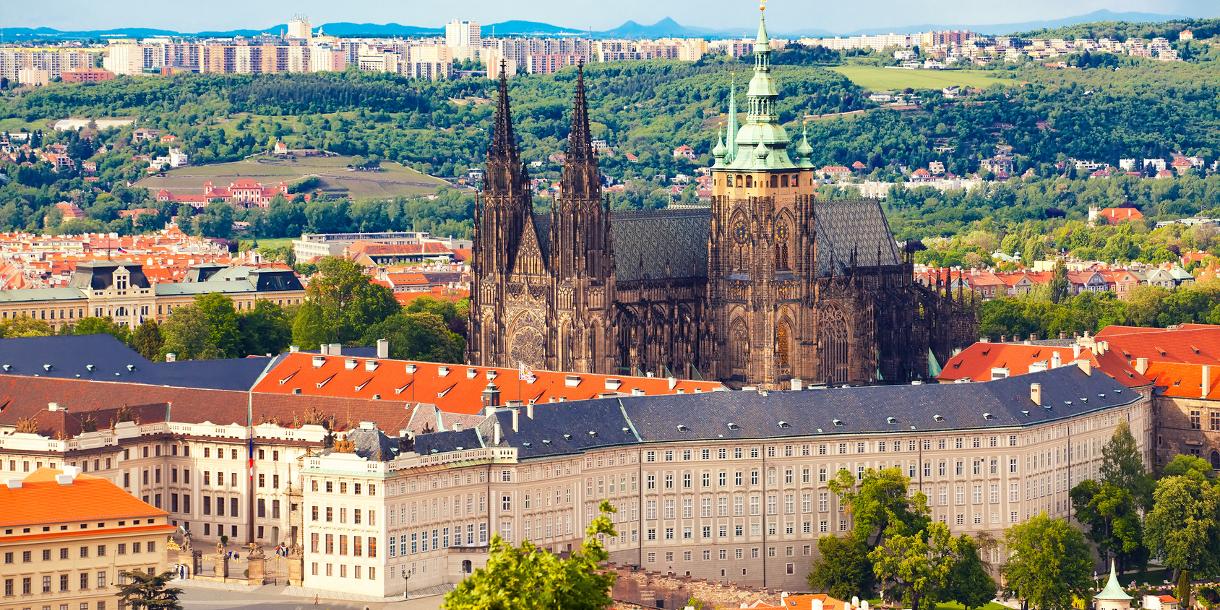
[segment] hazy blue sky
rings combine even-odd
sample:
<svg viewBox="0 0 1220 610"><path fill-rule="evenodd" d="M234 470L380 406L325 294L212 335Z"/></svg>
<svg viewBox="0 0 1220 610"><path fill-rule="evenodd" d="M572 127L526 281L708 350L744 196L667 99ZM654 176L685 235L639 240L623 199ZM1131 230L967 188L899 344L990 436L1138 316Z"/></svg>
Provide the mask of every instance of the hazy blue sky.
<svg viewBox="0 0 1220 610"><path fill-rule="evenodd" d="M315 24L338 21L439 25L451 18L467 18L489 23L511 19L537 20L577 28L609 29L629 19L649 24L669 15L684 25L715 27L746 26L755 18L756 0L452 0L445 2L414 0L206 0L155 3L148 0L62 0L46 3L23 0L0 0L0 26L45 26L63 29L96 29L118 27L156 27L187 31L244 28L258 29L285 22L293 13L307 14ZM771 0L769 9L776 30L821 28L838 31L929 23L978 24L1010 23L1071 16L1102 9L1202 16L1220 16L1220 0L1022 0L1018 2L992 2L976 0L873 0L855 1Z"/></svg>

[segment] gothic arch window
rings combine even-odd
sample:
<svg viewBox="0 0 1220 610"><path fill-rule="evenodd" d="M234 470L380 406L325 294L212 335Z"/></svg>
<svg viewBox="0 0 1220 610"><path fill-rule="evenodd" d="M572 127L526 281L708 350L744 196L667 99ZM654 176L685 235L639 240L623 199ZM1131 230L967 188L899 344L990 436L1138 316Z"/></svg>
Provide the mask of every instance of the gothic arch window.
<svg viewBox="0 0 1220 610"><path fill-rule="evenodd" d="M740 175L736 175L735 178L735 186L738 187L742 187L743 183L743 177Z"/></svg>
<svg viewBox="0 0 1220 610"><path fill-rule="evenodd" d="M794 248L793 237L793 232L787 215L783 215L776 225L775 232L775 269L779 271L786 271L791 270L790 250Z"/></svg>
<svg viewBox="0 0 1220 610"><path fill-rule="evenodd" d="M730 331L731 374L735 377L744 377L749 361L749 340L748 333L745 322L739 318L733 324Z"/></svg>
<svg viewBox="0 0 1220 610"><path fill-rule="evenodd" d="M786 320L779 324L776 331L775 344L775 351L776 359L781 371L785 374L791 374L792 354L792 344L790 326Z"/></svg>
<svg viewBox="0 0 1220 610"><path fill-rule="evenodd" d="M1213 450L1210 455L1210 461L1211 465L1214 470L1220 470L1220 451Z"/></svg>
<svg viewBox="0 0 1220 610"><path fill-rule="evenodd" d="M834 305L823 310L819 318L819 345L822 376L826 383L835 384L848 382L848 322L841 308Z"/></svg>
<svg viewBox="0 0 1220 610"><path fill-rule="evenodd" d="M748 174L745 178L745 188L749 188L753 187L754 179L753 181L753 176L749 175Z"/></svg>
<svg viewBox="0 0 1220 610"><path fill-rule="evenodd" d="M769 179L769 184L771 188L778 188L779 184L779 175L772 174Z"/></svg>
<svg viewBox="0 0 1220 610"><path fill-rule="evenodd" d="M781 186L784 187L789 187L789 176L786 174L782 176L781 181Z"/></svg>

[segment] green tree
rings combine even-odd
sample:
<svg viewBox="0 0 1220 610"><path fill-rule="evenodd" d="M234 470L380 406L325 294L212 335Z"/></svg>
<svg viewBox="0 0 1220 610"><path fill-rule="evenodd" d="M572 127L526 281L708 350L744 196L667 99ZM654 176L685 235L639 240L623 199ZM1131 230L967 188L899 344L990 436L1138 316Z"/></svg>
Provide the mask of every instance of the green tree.
<svg viewBox="0 0 1220 610"><path fill-rule="evenodd" d="M1120 421L1112 437L1102 448L1102 461L1100 472L1102 481L1113 485L1131 493L1141 507L1150 508L1154 483L1145 466L1143 457L1126 421Z"/></svg>
<svg viewBox="0 0 1220 610"><path fill-rule="evenodd" d="M184 360L220 358L225 354L212 343L212 334L209 327L207 315L198 307L192 304L175 308L160 329L163 339L161 355L175 354L175 358Z"/></svg>
<svg viewBox="0 0 1220 610"><path fill-rule="evenodd" d="M881 586L884 598L891 602L901 601L915 610L920 610L925 602L934 604L947 587L949 576L956 561L956 542L950 534L948 526L940 522L931 522L925 530L906 534L896 531L885 537L883 541L869 553L874 572ZM901 524L894 522L892 527L901 530Z"/></svg>
<svg viewBox="0 0 1220 610"><path fill-rule="evenodd" d="M6 321L0 322L0 336L7 338L34 337L50 336L54 334L53 330L47 322L35 319L31 317L21 316Z"/></svg>
<svg viewBox="0 0 1220 610"><path fill-rule="evenodd" d="M874 574L869 558L869 547L863 542L851 536L836 537L827 535L818 539L818 558L814 563L807 579L809 585L812 590L826 593L838 599L849 599L854 595L862 595L866 596L874 590Z"/></svg>
<svg viewBox="0 0 1220 610"><path fill-rule="evenodd" d="M375 343L379 339L388 339L390 347L390 354L393 358L436 362L459 363L463 361L465 342L462 337L451 331L442 318L434 314L422 312L414 313L399 312L369 327L364 336L362 343L369 345Z"/></svg>
<svg viewBox="0 0 1220 610"><path fill-rule="evenodd" d="M1085 480L1075 486L1070 492L1076 520L1087 527L1086 536L1097 545L1104 561L1112 556L1117 559L1120 571L1132 561L1142 564L1147 555L1143 542L1143 528L1137 500L1131 491L1108 482L1101 483L1091 480Z"/></svg>
<svg viewBox="0 0 1220 610"><path fill-rule="evenodd" d="M997 584L981 560L978 542L966 535L957 538L957 556L947 580L948 584L940 598L954 600L962 604L965 610L982 607L994 599L997 591Z"/></svg>
<svg viewBox="0 0 1220 610"><path fill-rule="evenodd" d="M149 360L154 360L163 355L162 349L163 341L159 325L154 319L149 319L140 324L131 335L130 341L132 348Z"/></svg>
<svg viewBox="0 0 1220 610"><path fill-rule="evenodd" d="M293 319L291 335L293 343L304 349L317 349L320 345L333 342L337 337L337 331L331 326L331 322L326 319L321 305L316 302L307 300L299 306Z"/></svg>
<svg viewBox="0 0 1220 610"><path fill-rule="evenodd" d="M1010 553L1009 560L1001 567L1008 589L1018 598L1036 610L1070 610L1074 597L1084 597L1090 589L1092 562L1091 552L1082 533L1062 519L1053 519L1043 513L1006 530L1005 541Z"/></svg>
<svg viewBox="0 0 1220 610"><path fill-rule="evenodd" d="M319 306L324 331L319 331L332 341L347 344L355 343L363 336L368 327L382 321L401 309L389 288L371 282L359 265L350 260L329 256L318 261L318 273L312 277L307 288L306 299ZM302 336L297 335L298 325L294 323L294 342L303 347L315 347L308 339L320 338L302 328ZM316 313L303 307L298 314L312 316Z"/></svg>
<svg viewBox="0 0 1220 610"><path fill-rule="evenodd" d="M232 236L233 229L234 213L232 205L221 202L212 202L207 205L202 213L195 217L194 222L197 235L211 237L228 238Z"/></svg>
<svg viewBox="0 0 1220 610"><path fill-rule="evenodd" d="M126 325L116 323L109 318L95 317L88 317L80 319L73 325L64 329L74 335L83 335L108 334L126 343L130 337L130 331Z"/></svg>
<svg viewBox="0 0 1220 610"><path fill-rule="evenodd" d="M1056 261L1050 286L1050 298L1053 303L1059 303L1066 299L1070 294L1071 287L1067 275L1067 270L1063 260L1061 259Z"/></svg>
<svg viewBox="0 0 1220 610"><path fill-rule="evenodd" d="M897 467L878 470L868 469L858 482L856 475L844 469L839 471L829 483L830 490L839 496L841 503L852 516L854 521L852 535L870 546L877 546L885 535L914 533L926 529L930 521L926 497L922 492L908 493L909 480Z"/></svg>
<svg viewBox="0 0 1220 610"><path fill-rule="evenodd" d="M121 584L118 591L119 603L134 610L180 610L182 606L178 598L182 595L182 589L169 585L174 577L173 571L167 571L157 574L149 574L140 570L120 572Z"/></svg>
<svg viewBox="0 0 1220 610"><path fill-rule="evenodd" d="M1198 456L1178 454L1162 468L1162 478L1176 476L1185 476L1200 481L1205 481L1212 477L1213 471L1208 461Z"/></svg>
<svg viewBox="0 0 1220 610"><path fill-rule="evenodd" d="M444 597L443 607L448 610L603 610L611 606L610 589L616 576L601 567L609 557L602 539L617 535L610 517L616 510L605 500L600 506L600 514L587 526L585 539L580 548L564 559L527 541L516 547L497 536L493 537L486 567L478 569Z"/></svg>
<svg viewBox="0 0 1220 610"><path fill-rule="evenodd" d="M221 293L212 293L198 296L194 299L194 306L202 312L208 331L208 343L223 357L237 357L245 355L242 348L243 340L239 323L239 318L231 298Z"/></svg>
<svg viewBox="0 0 1220 610"><path fill-rule="evenodd" d="M283 307L267 300L258 300L253 308L239 315L237 322L242 344L241 351L242 355L252 355L275 354L281 352L290 344L292 337L292 321Z"/></svg>
<svg viewBox="0 0 1220 610"><path fill-rule="evenodd" d="M1155 489L1153 506L1145 518L1145 541L1152 556L1176 572L1177 596L1184 607L1190 607L1191 575L1196 572L1206 572L1216 568L1220 561L1220 555L1214 550L1220 548L1220 524L1216 521L1220 506L1220 487L1203 478L1193 475L1193 470L1186 473L1167 476L1159 480Z"/></svg>

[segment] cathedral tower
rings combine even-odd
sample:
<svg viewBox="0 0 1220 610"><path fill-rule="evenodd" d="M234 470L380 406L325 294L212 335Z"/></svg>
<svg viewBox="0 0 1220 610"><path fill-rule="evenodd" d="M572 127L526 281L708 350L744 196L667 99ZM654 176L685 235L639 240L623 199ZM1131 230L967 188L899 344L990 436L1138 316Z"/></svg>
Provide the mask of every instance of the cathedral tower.
<svg viewBox="0 0 1220 610"><path fill-rule="evenodd" d="M467 361L477 364L501 363L506 352L501 322L504 318L505 283L513 268L523 231L531 219L532 202L529 178L520 157L514 133L505 71L501 70L492 139L488 149L483 191L475 209L472 258L471 329L467 351Z"/></svg>
<svg viewBox="0 0 1220 610"><path fill-rule="evenodd" d="M796 147L779 120L776 108L778 90L772 74L770 43L766 28L765 9L761 9L759 28L754 48L755 64L747 92L747 119L737 130L736 93L731 91L728 140L718 141L714 151L713 184L708 271L709 304L714 318L715 377L745 384L777 387L786 379L812 374L806 354L813 348L811 303L813 298L816 254L813 213L814 175L810 158L812 150L804 137Z"/></svg>
<svg viewBox="0 0 1220 610"><path fill-rule="evenodd" d="M608 209L601 196L601 180L596 153L593 149L582 65L578 68L571 123L561 182L561 191L552 208L550 224L550 268L555 280L554 311L556 334L553 369L580 372L610 373L613 369L616 352L613 347L617 334L614 325L615 280Z"/></svg>

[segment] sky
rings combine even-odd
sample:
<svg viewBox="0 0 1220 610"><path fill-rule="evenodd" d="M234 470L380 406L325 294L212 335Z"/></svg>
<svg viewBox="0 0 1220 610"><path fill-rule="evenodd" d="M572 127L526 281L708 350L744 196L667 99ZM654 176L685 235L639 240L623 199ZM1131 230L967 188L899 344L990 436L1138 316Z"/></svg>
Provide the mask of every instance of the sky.
<svg viewBox="0 0 1220 610"><path fill-rule="evenodd" d="M451 0L447 2L420 0L208 0L204 2L152 2L148 0L59 0L47 3L18 0L0 0L0 26L23 27L45 26L65 30L86 30L122 27L152 27L188 32L245 28L259 29L286 22L293 14L305 14L315 24L343 21L438 26L453 18L472 19L486 24L513 19L539 21L581 29L607 30L629 19L649 24L670 16L683 25L715 28L748 27L755 20L757 0ZM1074 16L1102 9L1206 17L1220 16L1220 0L1022 0L1018 2L991 2L975 0L868 0L861 2L798 0L769 0L768 17L777 30L824 29L836 32L925 24L1004 24Z"/></svg>

